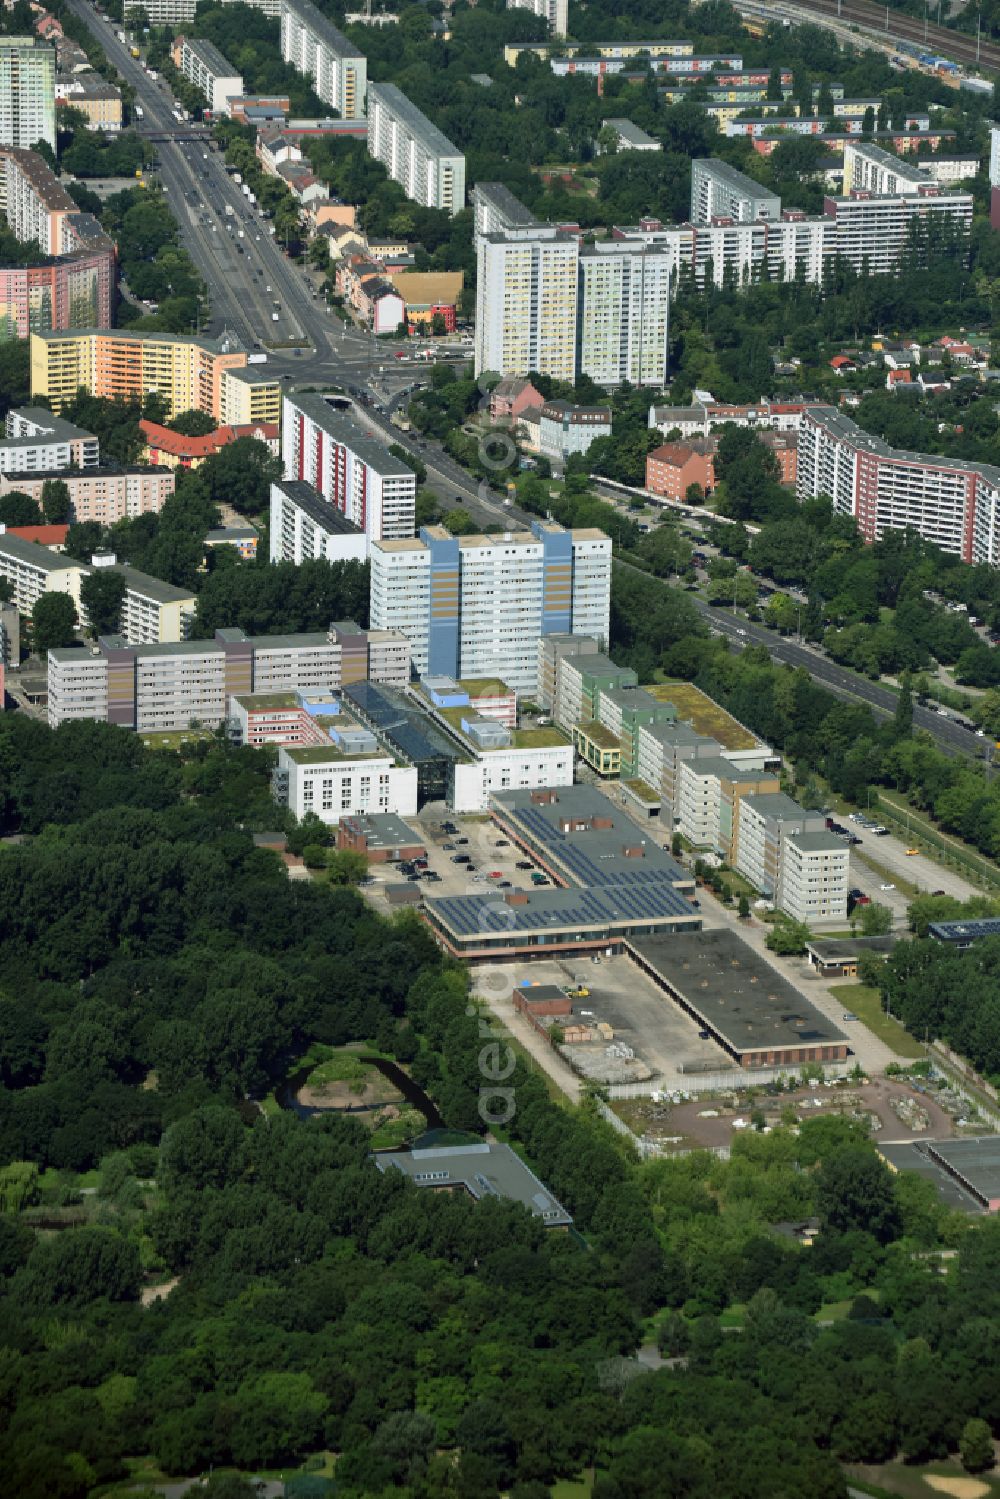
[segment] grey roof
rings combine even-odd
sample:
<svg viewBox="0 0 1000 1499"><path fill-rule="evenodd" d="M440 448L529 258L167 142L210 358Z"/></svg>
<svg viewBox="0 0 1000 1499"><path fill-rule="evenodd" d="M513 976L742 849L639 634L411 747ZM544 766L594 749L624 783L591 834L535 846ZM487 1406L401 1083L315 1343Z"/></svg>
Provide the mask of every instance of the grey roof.
<svg viewBox="0 0 1000 1499"><path fill-rule="evenodd" d="M36 435L21 437L0 435L0 447L32 446L46 442L81 440L98 441L95 435L71 423L45 408L21 407L10 411L9 416L23 419L40 429Z"/></svg>
<svg viewBox="0 0 1000 1499"><path fill-rule="evenodd" d="M190 600L193 596L193 590L180 588L137 569L126 563L116 563L107 567L107 571L114 571L122 575L128 590L162 605ZM88 569L92 571L101 569Z"/></svg>
<svg viewBox="0 0 1000 1499"><path fill-rule="evenodd" d="M303 412L318 426L338 442L350 448L358 458L372 468L383 478L414 477L412 469L388 450L381 442L366 436L362 430L345 415L331 406L320 393L286 396L286 401L294 408Z"/></svg>
<svg viewBox="0 0 1000 1499"><path fill-rule="evenodd" d="M573 1218L508 1144L479 1143L466 1145L415 1149L403 1152L381 1152L372 1158L380 1171L399 1170L417 1185L442 1188L462 1187L477 1200L493 1197L519 1202L548 1227L570 1227Z"/></svg>
<svg viewBox="0 0 1000 1499"><path fill-rule="evenodd" d="M330 534L361 534L361 529L311 485L304 480L280 480L271 487L289 498L292 504L323 530Z"/></svg>
<svg viewBox="0 0 1000 1499"><path fill-rule="evenodd" d="M935 1159L931 1152L932 1146L936 1148L938 1143L925 1140L878 1142L878 1151L894 1169L913 1171L929 1180L935 1188L943 1204L949 1208L969 1212L983 1212L982 1205L948 1169L942 1160ZM968 1170L968 1163L963 1163L964 1169Z"/></svg>
<svg viewBox="0 0 1000 1499"><path fill-rule="evenodd" d="M808 941L805 948L821 962L836 962L853 958L865 951L888 954L893 950L898 940L897 936L891 935L830 939L816 939Z"/></svg>
<svg viewBox="0 0 1000 1499"><path fill-rule="evenodd" d="M417 767L439 761L454 763L465 761L469 758L433 719L428 712L421 709L413 698L392 687L365 681L345 685L343 696L351 706L404 761Z"/></svg>
<svg viewBox="0 0 1000 1499"><path fill-rule="evenodd" d="M953 1176L985 1206L1000 1198L1000 1136L980 1137L926 1142L929 1155Z"/></svg>
<svg viewBox="0 0 1000 1499"><path fill-rule="evenodd" d="M716 741L694 729L692 725L682 720L678 719L673 721L641 726L642 732L650 735L665 746L679 744L713 745L721 751L721 747Z"/></svg>
<svg viewBox="0 0 1000 1499"><path fill-rule="evenodd" d="M185 38L187 47L207 69L213 78L232 77L241 78L240 72L226 58L215 44L207 40L201 39Z"/></svg>
<svg viewBox="0 0 1000 1499"><path fill-rule="evenodd" d="M777 199L776 194L738 169L717 158L692 160L692 168L702 168L716 180L723 183L731 190L751 199Z"/></svg>
<svg viewBox="0 0 1000 1499"><path fill-rule="evenodd" d="M340 30L308 0L282 0L282 9L293 15L319 39L326 44L341 58L363 59L364 55Z"/></svg>
<svg viewBox="0 0 1000 1499"><path fill-rule="evenodd" d="M627 118L612 117L604 120L602 125L612 128L626 142L626 146L643 146L660 145L658 141Z"/></svg>
<svg viewBox="0 0 1000 1499"><path fill-rule="evenodd" d="M206 542L230 542L238 540L255 538L259 534L253 526L247 525L243 526L224 526L210 530L205 537Z"/></svg>
<svg viewBox="0 0 1000 1499"><path fill-rule="evenodd" d="M909 463L928 469L944 468L972 475L981 475L991 484L1000 487L1000 466L941 455L929 455L891 447L884 439L864 431L850 419L834 408L826 406L814 406L808 412L809 420L820 425L833 437L850 445L858 450L889 461Z"/></svg>
<svg viewBox="0 0 1000 1499"><path fill-rule="evenodd" d="M770 793L759 793L745 799L753 810L771 819L782 821L792 819L797 820L820 815L808 812L784 792L772 792Z"/></svg>
<svg viewBox="0 0 1000 1499"><path fill-rule="evenodd" d="M365 836L368 846L376 849L423 846L425 841L423 837L406 824L401 817L393 813L370 813L366 814L352 814L342 818L342 825L346 823L356 827Z"/></svg>
<svg viewBox="0 0 1000 1499"><path fill-rule="evenodd" d="M797 847L806 852L840 851L847 857L848 847L842 838L830 831L804 831L791 834L790 837Z"/></svg>
<svg viewBox="0 0 1000 1499"><path fill-rule="evenodd" d="M848 141L854 151L868 158L876 165L895 171L899 176L917 184L925 184L931 180L930 175L918 165L904 160L871 143ZM860 102L871 103L876 101L856 101Z"/></svg>
<svg viewBox="0 0 1000 1499"><path fill-rule="evenodd" d="M473 190L473 201L482 200L504 216L510 226L518 225L529 226L539 222L535 216L502 182L483 182L476 184Z"/></svg>
<svg viewBox="0 0 1000 1499"><path fill-rule="evenodd" d="M807 999L740 937L724 928L694 933L678 933L665 937L631 937L628 943L695 1016L713 1031L731 1053L738 1056L750 1051L813 1047L847 1042L845 1036Z"/></svg>
<svg viewBox="0 0 1000 1499"><path fill-rule="evenodd" d="M254 636L249 639L255 651L269 651L295 649L313 649L321 647L330 647L335 643L330 640L328 632L306 632L299 634L281 634Z"/></svg>
<svg viewBox="0 0 1000 1499"><path fill-rule="evenodd" d="M80 565L75 559L55 552L37 543L25 540L9 531L0 534L0 556L10 556L25 564L33 566L45 572L54 572L76 567Z"/></svg>
<svg viewBox="0 0 1000 1499"><path fill-rule="evenodd" d="M368 88L369 116L373 102L379 102L432 156L461 158L463 154L409 99L397 86L389 83L369 83Z"/></svg>

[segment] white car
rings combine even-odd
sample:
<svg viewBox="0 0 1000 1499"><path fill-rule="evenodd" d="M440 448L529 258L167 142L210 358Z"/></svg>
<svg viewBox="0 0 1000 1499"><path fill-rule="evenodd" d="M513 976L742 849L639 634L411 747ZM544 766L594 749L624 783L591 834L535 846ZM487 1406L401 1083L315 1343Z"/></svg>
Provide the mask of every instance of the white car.
<svg viewBox="0 0 1000 1499"><path fill-rule="evenodd" d="M887 892L893 891L897 888L894 883L884 883L880 885L880 891Z"/></svg>

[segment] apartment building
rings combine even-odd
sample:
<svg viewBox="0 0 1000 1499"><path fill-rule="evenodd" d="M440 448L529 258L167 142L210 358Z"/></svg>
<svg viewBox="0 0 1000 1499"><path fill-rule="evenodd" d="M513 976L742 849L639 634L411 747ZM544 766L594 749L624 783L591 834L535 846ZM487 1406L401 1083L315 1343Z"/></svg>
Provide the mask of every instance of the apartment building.
<svg viewBox="0 0 1000 1499"><path fill-rule="evenodd" d="M287 561L299 565L308 560L345 561L363 562L367 559L368 537L360 528L305 480L287 479L270 485L270 561L275 562Z"/></svg>
<svg viewBox="0 0 1000 1499"><path fill-rule="evenodd" d="M171 57L174 65L199 91L206 99L213 115L228 115L230 98L244 95L244 84L242 76L228 61L213 43L206 40L190 38L182 35L175 39L171 48Z"/></svg>
<svg viewBox="0 0 1000 1499"><path fill-rule="evenodd" d="M371 155L385 165L390 177L402 186L407 197L426 207L436 208L455 214L465 207L465 157L443 134L394 84L371 84L368 90L368 148Z"/></svg>
<svg viewBox="0 0 1000 1499"><path fill-rule="evenodd" d="M838 251L836 225L829 217L809 218L796 210L784 210L779 221L735 222L726 218L706 224L666 225L655 219L642 220L638 225L614 230L615 237L637 239L661 247L670 258L672 284L692 282L701 289L708 283L718 286L750 283L761 279L792 280L799 276L811 283L822 285Z"/></svg>
<svg viewBox="0 0 1000 1499"><path fill-rule="evenodd" d="M223 447L242 438L251 438L264 444L274 456L278 456L280 448L280 427L278 422L263 422L234 426L224 425L203 436L194 437L179 433L161 424L144 419L138 424L145 443L143 457L152 465L165 468L196 468Z"/></svg>
<svg viewBox="0 0 1000 1499"><path fill-rule="evenodd" d="M807 811L784 793L773 792L745 797L739 804L736 868L760 891L795 921L846 921L849 880L849 846L826 829L822 814Z"/></svg>
<svg viewBox="0 0 1000 1499"><path fill-rule="evenodd" d="M55 49L32 36L12 36L0 36L0 145L32 149L42 139L54 152L56 145L55 114Z"/></svg>
<svg viewBox="0 0 1000 1499"><path fill-rule="evenodd" d="M121 90L95 72L89 72L61 74L56 76L55 93L57 107L71 108L83 114L88 129L113 134L121 131L123 120L123 104Z"/></svg>
<svg viewBox="0 0 1000 1499"><path fill-rule="evenodd" d="M726 163L714 158L692 160L690 221L694 224L708 224L717 218L728 218L737 223L778 222L781 216L781 200L747 175Z"/></svg>
<svg viewBox="0 0 1000 1499"><path fill-rule="evenodd" d="M858 190L881 197L912 193L931 182L933 178L917 162L907 162L870 142L852 141L845 144L843 156L843 192L846 197Z"/></svg>
<svg viewBox="0 0 1000 1499"><path fill-rule="evenodd" d="M865 541L874 542L890 530L913 529L930 542L970 563L1000 564L1000 467L891 448L884 440L865 432L835 408L819 406L804 411L798 437L797 495L801 499L827 494L839 512L853 516Z"/></svg>
<svg viewBox="0 0 1000 1499"><path fill-rule="evenodd" d="M581 51L592 57L614 61L633 61L638 58L648 59L651 65L661 62L677 63L682 71L689 71L683 65L683 60L692 58L694 47L692 41L678 40L630 41L574 43L544 42L540 43L516 42L504 44L504 62L510 67L515 67L519 56L523 53L545 60L553 57L575 59ZM742 67L741 61L734 66Z"/></svg>
<svg viewBox="0 0 1000 1499"><path fill-rule="evenodd" d="M579 371L605 387L624 383L662 386L666 383L669 357L669 310L672 281L672 257L666 247L632 240L614 239L583 248L579 254Z"/></svg>
<svg viewBox="0 0 1000 1499"><path fill-rule="evenodd" d="M47 397L56 412L82 388L95 395L111 398L160 394L166 400L169 418L192 408L209 414L218 423L238 425L278 419L280 387L276 379L248 371L246 351L230 349L225 342L163 333L142 334L125 329L91 328L68 332L31 333L30 349L31 395Z"/></svg>
<svg viewBox="0 0 1000 1499"><path fill-rule="evenodd" d="M677 431L682 438L707 437L715 426L732 424L756 430L766 430L783 433L794 433L798 431L806 402L778 402L762 400L755 403L744 405L710 401L698 402L686 407L675 407L650 404L648 423L650 428L659 428L664 435Z"/></svg>
<svg viewBox="0 0 1000 1499"><path fill-rule="evenodd" d="M558 632L540 638L538 644L538 661L535 700L547 714L552 712L560 676L561 663L566 657L580 655L596 656L600 654L599 642L592 637ZM574 718L571 723L578 722Z"/></svg>
<svg viewBox="0 0 1000 1499"><path fill-rule="evenodd" d="M0 577L11 586L12 599L21 615L30 615L38 599L47 592L64 592L73 598L82 624L87 624L80 593L81 582L98 567L112 568L123 576L125 587L122 609L121 632L133 644L180 641L188 633L196 602L194 595L118 562L113 554L97 554L88 565L3 530L0 534Z"/></svg>
<svg viewBox="0 0 1000 1499"><path fill-rule="evenodd" d="M93 469L99 464L99 441L96 436L60 418L45 408L22 407L7 412L4 438L0 440L0 473L22 475L69 469Z"/></svg>
<svg viewBox="0 0 1000 1499"><path fill-rule="evenodd" d="M544 634L578 632L606 640L609 630L611 542L600 530L568 530L549 522L535 522L531 530L494 536L453 536L440 526L424 527L415 539L371 542L371 620L373 627L395 627L410 640L416 672L462 679L493 676L500 669L508 685L520 692L534 691L538 675L538 640Z"/></svg>
<svg viewBox="0 0 1000 1499"><path fill-rule="evenodd" d="M539 222L532 213L503 183L476 183L470 194L474 215L474 238L486 234L501 233L509 229L535 226Z"/></svg>
<svg viewBox="0 0 1000 1499"><path fill-rule="evenodd" d="M600 695L617 688L625 689L638 687L637 676L631 668L619 666L597 648L600 642L594 638L581 638L581 650L576 653L562 646L565 636L557 633L554 637L555 649L550 653L544 639L539 641L539 671L551 684L551 715L554 722L566 732L571 732L579 725L598 721Z"/></svg>
<svg viewBox="0 0 1000 1499"><path fill-rule="evenodd" d="M285 479L305 480L338 512L361 531L368 541L411 538L414 532L416 479L413 470L392 454L381 442L366 436L356 424L319 394L285 395L282 416L282 460Z"/></svg>
<svg viewBox="0 0 1000 1499"><path fill-rule="evenodd" d="M48 716L51 727L70 718L98 719L144 732L186 729L192 721L214 727L226 720L230 698L249 693L326 693L354 680L385 680L394 685L409 678L409 644L394 632L365 632L352 622L341 622L320 633L251 637L239 628L218 630L212 640L193 640L153 646L131 645L120 636L101 638L94 653L80 648L48 652Z"/></svg>
<svg viewBox="0 0 1000 1499"><path fill-rule="evenodd" d="M56 256L64 253L63 225L66 218L79 212L78 206L55 176L48 164L36 151L12 146L0 147L0 208L12 233L22 242L33 241L48 255Z"/></svg>
<svg viewBox="0 0 1000 1499"><path fill-rule="evenodd" d="M476 374L521 375L533 371L573 383L577 370L577 319L580 246L577 237L550 227L529 226L480 235L477 241L477 300L474 353Z"/></svg>
<svg viewBox="0 0 1000 1499"><path fill-rule="evenodd" d="M582 406L560 400L543 403L540 412L540 453L561 463L574 454L585 454L598 437L610 437L612 433L611 409L603 406Z"/></svg>
<svg viewBox="0 0 1000 1499"><path fill-rule="evenodd" d="M0 496L13 492L25 493L40 503L45 483L50 480L60 480L66 484L70 497L70 520L75 523L94 521L105 526L146 513L159 513L167 497L174 492L175 476L172 470L140 467L95 467L82 471L58 469L7 472L0 464Z"/></svg>
<svg viewBox="0 0 1000 1499"><path fill-rule="evenodd" d="M554 37L566 37L568 26L568 0L507 0L507 10L523 9L546 20Z"/></svg>
<svg viewBox="0 0 1000 1499"><path fill-rule="evenodd" d="M345 120L360 120L364 118L367 83L367 59L310 0L280 0L281 53L283 60L311 79L315 93Z"/></svg>
<svg viewBox="0 0 1000 1499"><path fill-rule="evenodd" d="M964 262L967 258L974 202L972 194L943 190L937 183L927 182L904 192L878 194L857 190L847 197L825 199L825 213L836 226L836 255L860 274L875 275L896 273L906 252L919 258L922 237L944 235L956 258Z"/></svg>

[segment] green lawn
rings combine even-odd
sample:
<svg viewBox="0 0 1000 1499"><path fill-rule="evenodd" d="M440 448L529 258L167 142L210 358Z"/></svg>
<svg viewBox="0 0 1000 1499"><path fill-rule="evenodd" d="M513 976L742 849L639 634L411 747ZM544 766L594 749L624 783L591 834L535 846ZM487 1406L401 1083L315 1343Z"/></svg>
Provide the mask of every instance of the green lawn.
<svg viewBox="0 0 1000 1499"><path fill-rule="evenodd" d="M593 1492L594 1478L594 1470L586 1470L579 1478L558 1480L550 1489L551 1499L588 1499Z"/></svg>
<svg viewBox="0 0 1000 1499"><path fill-rule="evenodd" d="M852 1484L876 1495L888 1494L903 1499L942 1499L949 1491L926 1481L930 1478L954 1481L956 1485L953 1491L956 1498L964 1492L972 1499L977 1494L993 1499L1000 1494L1000 1476L995 1473L968 1475L957 1460L910 1466L901 1462L878 1465L846 1465L845 1471Z"/></svg>
<svg viewBox="0 0 1000 1499"><path fill-rule="evenodd" d="M846 1011L853 1011L869 1029L901 1058L918 1059L926 1055L925 1048L895 1019L885 1014L879 992L875 989L860 983L840 983L830 985L830 992Z"/></svg>

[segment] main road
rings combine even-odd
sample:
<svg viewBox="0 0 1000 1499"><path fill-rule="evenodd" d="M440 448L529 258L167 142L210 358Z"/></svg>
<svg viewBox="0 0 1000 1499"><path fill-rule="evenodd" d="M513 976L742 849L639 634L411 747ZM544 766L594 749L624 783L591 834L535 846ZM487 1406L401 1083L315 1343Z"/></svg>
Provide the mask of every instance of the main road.
<svg viewBox="0 0 1000 1499"><path fill-rule="evenodd" d="M179 226L182 240L208 289L211 312L202 331L217 337L228 331L248 349L268 349L268 365L296 380L364 385L370 380L377 356L392 360L394 345L374 344L370 336L345 324L331 314L301 271L289 260L271 234L269 222L255 209L225 170L220 154L210 148L211 134L203 125L180 125L174 116L170 90L163 80L153 81L119 38L114 23L97 15L87 0L65 0L70 10L88 29L134 93L143 110L142 133L156 140L158 159L157 172ZM412 373L389 368L384 378L389 387L403 379L413 380Z"/></svg>

